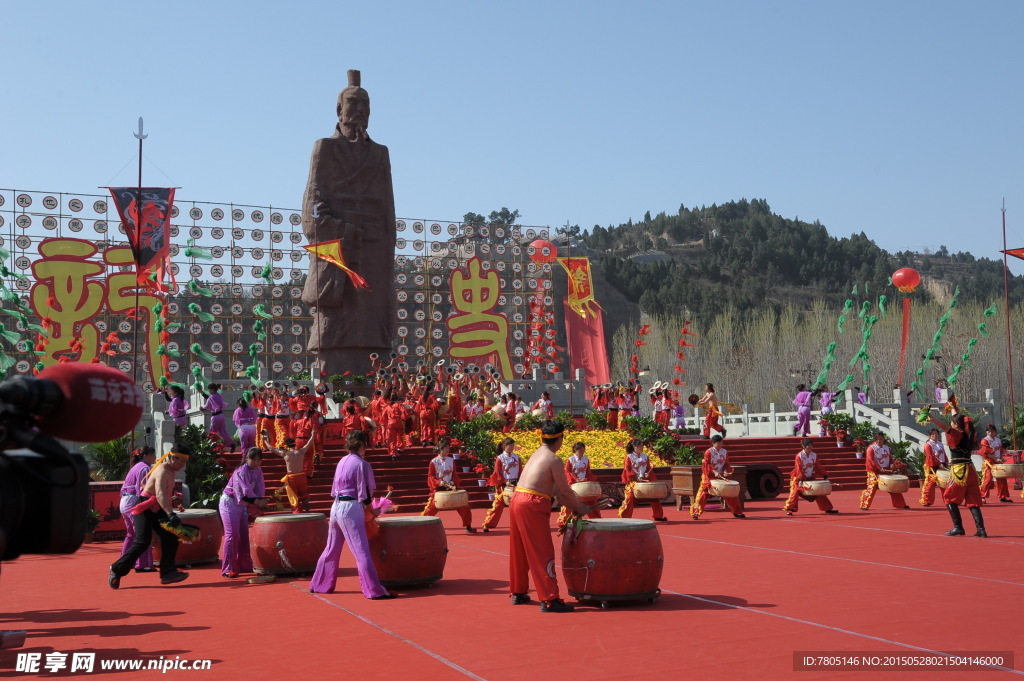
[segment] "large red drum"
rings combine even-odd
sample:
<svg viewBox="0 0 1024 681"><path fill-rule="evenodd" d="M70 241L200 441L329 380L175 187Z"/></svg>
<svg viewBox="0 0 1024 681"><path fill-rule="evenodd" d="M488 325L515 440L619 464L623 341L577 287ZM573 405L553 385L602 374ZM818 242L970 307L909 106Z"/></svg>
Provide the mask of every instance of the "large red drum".
<svg viewBox="0 0 1024 681"><path fill-rule="evenodd" d="M251 552L255 574L293 575L314 573L319 558L326 546L329 526L324 514L320 513L268 514L256 519L250 532Z"/></svg>
<svg viewBox="0 0 1024 681"><path fill-rule="evenodd" d="M660 593L659 585L663 569L663 553L659 534L653 521L628 518L609 518L584 521L582 530L574 542L570 542L568 533L563 536L561 551L562 574L569 594L581 601L596 601L606 608L609 601L630 600L646 600L651 604Z"/></svg>
<svg viewBox="0 0 1024 681"><path fill-rule="evenodd" d="M197 526L200 530L200 536L193 542L188 544L180 542L175 556L175 565L180 566L204 564L217 561L224 533L221 519L218 511L211 509L190 509L176 513L182 523ZM162 554L159 541L154 535L153 548L153 555L155 563L159 561Z"/></svg>
<svg viewBox="0 0 1024 681"><path fill-rule="evenodd" d="M433 516L381 516L377 518L378 532L370 541L371 555L381 583L386 587L429 584L442 578L448 551L446 536L441 519Z"/></svg>

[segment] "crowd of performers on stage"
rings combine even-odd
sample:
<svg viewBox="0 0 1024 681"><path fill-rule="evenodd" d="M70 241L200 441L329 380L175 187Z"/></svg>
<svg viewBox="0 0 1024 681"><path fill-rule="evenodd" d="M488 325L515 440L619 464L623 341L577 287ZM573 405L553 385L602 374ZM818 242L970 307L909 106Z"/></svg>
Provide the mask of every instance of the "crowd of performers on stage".
<svg viewBox="0 0 1024 681"><path fill-rule="evenodd" d="M436 367L436 375L385 366L373 356L376 379L373 400L351 398L338 405L347 451L335 470L329 540L309 589L320 594L334 590L341 547L347 542L356 556L361 588L366 597L377 600L394 597L379 582L369 556L367 525L389 505L385 498L373 499L375 484L371 467L362 457L367 447L383 447L396 459L406 446L432 444L435 452L426 471L429 494L421 515L437 515L439 494L459 492L462 484L443 421L469 419L488 411L503 420L506 432L526 412L544 418L541 448L524 464L513 437L505 437L497 446L494 469L487 482L495 494L481 527L485 534L496 527L508 507L511 514L511 596L513 604L529 603L527 574L531 574L545 613L571 611L557 596L557 584L541 568L550 550L549 516L554 498L562 504L556 525L567 529L577 517L599 518L608 501L603 497L583 442L575 442L564 462L555 456L564 438L548 393L528 406L512 393L501 394L498 381L485 372ZM261 464L266 453L283 458L287 474L283 481L293 513L308 511L308 482L323 451L324 419L329 414L325 387L286 389L270 381L256 391L250 404L241 398L233 415L243 456L224 489L219 506L225 533L221 572L228 579L253 570L248 538L248 517L269 507ZM975 537L987 537L981 508L994 489L1000 502L1012 503L1006 478L994 477L992 468L1010 459L993 425L979 438L972 419L961 413L954 397L945 403L950 423L934 418L928 407L921 416L935 426L923 448L924 461L920 505L932 506L938 489L953 522L949 536L965 535L959 506L966 505L975 520ZM108 584L115 589L133 566L138 572L157 571L149 548L153 534L161 543L160 579L170 585L188 577L173 565L177 542L189 532L174 512L171 490L175 474L185 467L191 451L177 443L159 460L152 448L137 449L123 486L121 509L128 530L120 559L111 566ZM700 480L688 511L693 521L701 518L710 497L718 496L736 518L745 518L742 495L723 493L733 474L714 385L707 383L702 396L689 395L688 404L706 409L701 431L711 441L703 456ZM648 500L653 521L667 522L658 496L645 496L645 487L659 480L641 439L627 442L621 481L624 485L618 517L631 518L638 500ZM800 500L813 501L823 514L839 513L818 486L829 480L809 438L803 437L790 474L790 492L782 510L790 516L798 511ZM905 466L895 458L880 431L864 453L867 485L860 497L860 510L869 510L884 476L903 473ZM622 415L638 413L639 385L593 387L593 408L607 412L610 427L623 428ZM658 383L647 392L658 424L685 427L685 414L676 391ZM211 413L210 437L234 451L235 443L224 428L225 406L218 384L209 384L202 409ZM819 398L824 414L831 410L837 394L800 387L794 400L800 418L793 434L808 436L812 399ZM181 389L173 386L167 393L169 415L181 426L187 410ZM456 507L467 533L476 533L469 504ZM887 490L894 509L910 508L902 493ZM980 478L970 458L975 452L985 459ZM573 491L587 483L594 492L588 499Z"/></svg>

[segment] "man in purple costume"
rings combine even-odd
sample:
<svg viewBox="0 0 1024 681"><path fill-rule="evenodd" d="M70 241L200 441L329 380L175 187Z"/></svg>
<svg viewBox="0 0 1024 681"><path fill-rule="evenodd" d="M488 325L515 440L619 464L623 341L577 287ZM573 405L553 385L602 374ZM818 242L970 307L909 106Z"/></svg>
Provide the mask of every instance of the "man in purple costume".
<svg viewBox="0 0 1024 681"><path fill-rule="evenodd" d="M223 398L219 393L220 385L215 383L210 383L208 387L210 391L209 395L202 393L206 398L206 402L201 408L202 411L207 411L211 413L209 429L210 434L216 433L220 438L221 443L225 446L230 445L233 453L235 444L228 434L226 426L226 418L224 414L225 403Z"/></svg>
<svg viewBox="0 0 1024 681"><path fill-rule="evenodd" d="M311 593L332 593L335 587L341 550L347 540L355 557L361 589L365 597L374 600L395 598L381 584L371 558L366 529L364 506L370 505L375 487L374 475L370 466L361 456L369 440L364 431L356 430L349 433L346 439L347 456L343 457L337 466L331 493L334 500L331 511L329 533L326 548L320 557L309 588ZM373 515L379 515L379 509L372 509Z"/></svg>
<svg viewBox="0 0 1024 681"><path fill-rule="evenodd" d="M229 578L237 577L239 573L254 571L250 549L248 521L250 505L255 504L262 509L266 507L264 475L261 468L262 452L258 447L252 447L246 451L245 463L234 470L219 502L219 510L224 530L224 541L222 549L222 576Z"/></svg>
<svg viewBox="0 0 1024 681"><path fill-rule="evenodd" d="M798 394L792 403L797 407L797 415L798 419L797 424L794 428L794 435L802 435L806 438L810 433L810 421L812 393L806 389L805 384L799 384L796 389Z"/></svg>

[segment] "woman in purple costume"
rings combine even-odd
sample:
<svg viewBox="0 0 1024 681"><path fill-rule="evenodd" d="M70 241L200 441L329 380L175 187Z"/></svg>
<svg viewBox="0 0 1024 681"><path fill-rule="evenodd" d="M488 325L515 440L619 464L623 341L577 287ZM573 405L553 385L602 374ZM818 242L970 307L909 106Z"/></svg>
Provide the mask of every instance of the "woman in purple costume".
<svg viewBox="0 0 1024 681"><path fill-rule="evenodd" d="M798 422L794 428L794 436L801 435L807 437L810 433L810 421L812 393L806 389L805 384L799 384L796 389L798 394L792 403L797 407Z"/></svg>
<svg viewBox="0 0 1024 681"><path fill-rule="evenodd" d="M211 413L209 429L210 434L216 434L220 437L220 441L225 447L230 443L232 452L235 445L233 439L229 437L226 425L226 419L224 413L225 403L223 398L219 392L221 385L214 383L210 383L208 387L210 391L209 395L202 393L206 398L206 402L201 408L202 411L207 411Z"/></svg>
<svg viewBox="0 0 1024 681"><path fill-rule="evenodd" d="M121 553L122 557L135 541L135 531L134 516L131 511L138 502L146 475L156 459L155 450L151 447L146 446L138 449L133 452L130 469L121 487L120 511L126 525L127 530ZM152 549L148 548L138 559L135 564L136 572L149 572L154 571Z"/></svg>
<svg viewBox="0 0 1024 681"><path fill-rule="evenodd" d="M347 540L355 558L362 594L369 599L378 600L394 598L381 584L371 558L366 529L364 506L370 505L375 487L374 475L370 466L361 456L368 442L367 434L360 430L350 431L346 439L347 455L341 459L337 466L331 493L334 500L331 511L329 531L326 547L319 560L308 590L313 593L332 593L335 587L341 550ZM373 515L379 515L379 509L372 509Z"/></svg>
<svg viewBox="0 0 1024 681"><path fill-rule="evenodd" d="M167 411L168 416L172 419L176 427L183 427L188 423L187 414L188 407L183 390L178 386L172 385L163 392L169 404Z"/></svg>
<svg viewBox="0 0 1024 681"><path fill-rule="evenodd" d="M250 550L248 521L250 505L255 504L262 509L266 507L264 475L260 466L263 454L259 448L253 447L246 451L245 463L234 470L219 502L219 510L224 530L224 541L222 549L222 576L229 578L237 577L240 572L253 572L253 564Z"/></svg>
<svg viewBox="0 0 1024 681"><path fill-rule="evenodd" d="M248 404L244 398L237 399L237 407L233 414L233 422L235 423L239 438L241 451L244 453L256 445L256 428L257 412Z"/></svg>

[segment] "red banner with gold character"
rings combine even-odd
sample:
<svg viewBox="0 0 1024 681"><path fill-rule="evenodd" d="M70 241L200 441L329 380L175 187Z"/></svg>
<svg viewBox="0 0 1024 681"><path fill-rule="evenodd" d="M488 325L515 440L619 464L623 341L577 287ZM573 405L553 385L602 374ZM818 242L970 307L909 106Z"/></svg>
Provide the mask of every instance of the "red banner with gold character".
<svg viewBox="0 0 1024 681"><path fill-rule="evenodd" d="M586 318L588 314L592 315L596 314L594 307L600 309L595 298L589 259L584 257L560 257L556 259L566 271L568 276L568 294L567 304L575 312L582 317Z"/></svg>

